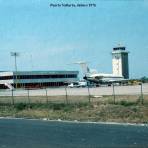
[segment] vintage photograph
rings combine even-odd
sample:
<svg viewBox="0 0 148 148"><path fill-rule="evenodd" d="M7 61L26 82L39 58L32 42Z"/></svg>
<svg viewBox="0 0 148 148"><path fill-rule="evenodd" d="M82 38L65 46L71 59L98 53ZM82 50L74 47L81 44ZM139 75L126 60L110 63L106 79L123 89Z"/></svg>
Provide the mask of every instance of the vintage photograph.
<svg viewBox="0 0 148 148"><path fill-rule="evenodd" d="M102 148L148 148L148 28L148 0L20 0L0 0L0 148Z"/></svg>

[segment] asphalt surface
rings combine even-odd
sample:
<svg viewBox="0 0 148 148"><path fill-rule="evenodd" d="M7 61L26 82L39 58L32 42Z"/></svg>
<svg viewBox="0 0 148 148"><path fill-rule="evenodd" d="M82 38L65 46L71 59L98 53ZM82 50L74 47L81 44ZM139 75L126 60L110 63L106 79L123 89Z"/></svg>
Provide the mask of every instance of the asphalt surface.
<svg viewBox="0 0 148 148"><path fill-rule="evenodd" d="M0 119L0 148L102 148L129 148L148 148L148 126L118 125L104 124L82 123L70 123L50 121L31 120L15 119Z"/></svg>
<svg viewBox="0 0 148 148"><path fill-rule="evenodd" d="M136 85L132 86L116 86L114 87L116 96L117 95L140 95L141 93L141 86L139 85ZM113 87L111 86L109 87L105 87L89 88L91 96L92 95L112 95L113 93ZM81 96L88 95L88 88L67 88L67 91L68 95L72 95L73 96L77 95L78 96L83 95ZM48 96L52 96L65 95L65 88L48 88L47 90L47 94ZM46 90L44 89L39 89L35 90L29 90L29 95L32 96L45 96L46 94ZM15 96L27 96L28 94L27 90L17 89L19 90L15 90L14 93ZM0 96L11 96L12 94L13 93L9 90L0 90ZM148 95L148 84L143 84L142 89L142 91L144 95Z"/></svg>

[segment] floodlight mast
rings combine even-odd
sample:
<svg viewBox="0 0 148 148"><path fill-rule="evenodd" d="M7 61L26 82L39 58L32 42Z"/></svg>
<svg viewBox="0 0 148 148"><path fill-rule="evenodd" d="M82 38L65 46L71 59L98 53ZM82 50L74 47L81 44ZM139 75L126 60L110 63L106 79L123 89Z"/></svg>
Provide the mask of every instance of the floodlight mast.
<svg viewBox="0 0 148 148"><path fill-rule="evenodd" d="M17 58L19 55L19 53L17 52L11 52L11 54L10 52L11 56L13 56L15 60L15 64L14 62L15 66L16 78L16 89L18 84L17 83Z"/></svg>

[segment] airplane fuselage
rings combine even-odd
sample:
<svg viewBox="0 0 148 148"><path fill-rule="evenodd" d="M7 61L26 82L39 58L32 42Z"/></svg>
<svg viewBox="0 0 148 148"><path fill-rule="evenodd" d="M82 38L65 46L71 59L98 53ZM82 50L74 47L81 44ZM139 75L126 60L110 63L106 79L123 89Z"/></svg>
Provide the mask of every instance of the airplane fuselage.
<svg viewBox="0 0 148 148"><path fill-rule="evenodd" d="M123 76L119 76L111 74L105 74L99 73L101 74L93 74L87 75L83 78L91 82L98 83L108 83L119 82L124 80Z"/></svg>

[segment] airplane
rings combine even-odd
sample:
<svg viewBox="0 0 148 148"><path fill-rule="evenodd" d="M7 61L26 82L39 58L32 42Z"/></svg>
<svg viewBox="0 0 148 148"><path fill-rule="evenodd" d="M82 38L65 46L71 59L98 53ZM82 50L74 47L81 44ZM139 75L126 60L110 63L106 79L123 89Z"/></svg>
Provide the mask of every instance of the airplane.
<svg viewBox="0 0 148 148"><path fill-rule="evenodd" d="M82 70L82 71L84 75L83 79L87 80L87 81L99 84L106 84L111 85L113 83L117 83L122 84L127 82L127 79L123 79L125 78L121 75L117 75L104 73L98 73L95 69L93 70L88 67L86 62L76 62L73 64L79 64L81 66Z"/></svg>

